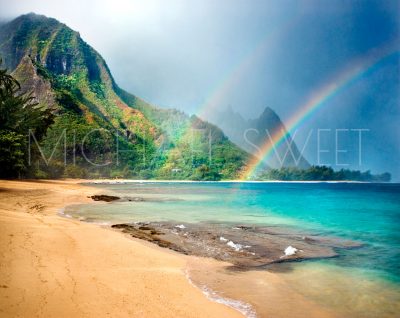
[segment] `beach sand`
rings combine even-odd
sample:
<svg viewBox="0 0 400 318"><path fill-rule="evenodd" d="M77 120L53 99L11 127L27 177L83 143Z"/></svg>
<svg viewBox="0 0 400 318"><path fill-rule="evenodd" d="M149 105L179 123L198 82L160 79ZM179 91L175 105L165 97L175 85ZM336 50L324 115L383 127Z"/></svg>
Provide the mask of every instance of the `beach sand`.
<svg viewBox="0 0 400 318"><path fill-rule="evenodd" d="M191 278L194 283L199 286L205 285L213 290L222 291L220 294L229 299L240 299L244 302L250 304L256 313L257 317L290 318L335 318L344 317L334 313L331 309L325 308L305 297L294 289L292 285L288 283L284 276L277 273L264 270L233 271L228 268L221 262L211 259L200 258L195 261L188 260L188 271Z"/></svg>
<svg viewBox="0 0 400 318"><path fill-rule="evenodd" d="M87 196L99 191L76 183L78 181L43 181L39 182L15 181L1 181L0 186L0 317L176 317L243 317L239 312L226 306L208 300L201 290L191 285L185 276L185 258L164 251L160 248L154 248L129 239L121 234L98 226L60 217L56 214L59 209L68 204L88 201Z"/></svg>
<svg viewBox="0 0 400 318"><path fill-rule="evenodd" d="M187 272L198 287L205 284L219 291L221 296L247 302L256 310L258 317L319 317L335 317L333 313L306 298L294 290L278 273L263 271L254 271L235 273L225 269L229 264L214 260L182 255L136 239L132 239L116 231L97 225L61 217L56 213L64 206L75 203L94 202L87 196L100 193L101 189L79 184L78 180L57 181L0 181L0 317L232 317L244 317L239 312L227 306L209 300L201 290L193 285L187 278Z"/></svg>

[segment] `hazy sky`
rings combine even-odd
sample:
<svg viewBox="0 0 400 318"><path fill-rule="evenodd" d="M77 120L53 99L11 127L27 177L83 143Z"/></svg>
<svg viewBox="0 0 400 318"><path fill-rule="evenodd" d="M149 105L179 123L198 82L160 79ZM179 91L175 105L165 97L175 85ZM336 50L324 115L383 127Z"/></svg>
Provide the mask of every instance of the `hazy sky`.
<svg viewBox="0 0 400 318"><path fill-rule="evenodd" d="M7 20L24 13L33 12L53 17L74 29L105 58L118 84L123 88L159 106L178 108L195 114L207 105L213 104L218 108L230 106L247 117L257 117L266 106L272 107L286 123L308 97L353 64L390 46L400 48L400 1L349 1L321 0L317 1L195 0L179 1L175 0L141 1L115 0L90 1L26 0L0 0L0 19ZM400 91L399 54L394 54L349 85L323 106L301 126L296 140L301 148L306 136L313 129L306 155L312 163L317 163L317 128L333 129L322 133L321 147L332 151L321 155L321 163L335 164L335 129L370 129L363 136L362 144L363 150L362 166L358 166L358 134L349 132L339 132L340 149L352 148L347 154L340 153L342 161L351 163L350 167L363 170L371 169L375 172L391 171L398 181L400 177Z"/></svg>

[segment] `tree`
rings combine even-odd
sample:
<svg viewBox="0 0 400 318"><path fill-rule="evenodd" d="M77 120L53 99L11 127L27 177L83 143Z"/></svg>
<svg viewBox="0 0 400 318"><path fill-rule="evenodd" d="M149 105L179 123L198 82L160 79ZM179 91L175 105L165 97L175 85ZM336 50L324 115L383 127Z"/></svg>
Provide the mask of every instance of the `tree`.
<svg viewBox="0 0 400 318"><path fill-rule="evenodd" d="M282 180L287 181L291 180L296 181L300 180L303 181L309 181L350 180L355 181L378 182L390 182L391 177L390 173L385 173L378 175L373 175L369 170L362 173L359 171L342 169L339 171L334 171L331 167L323 166L312 166L307 169L291 168L283 167L279 169L268 169L261 173L258 180Z"/></svg>
<svg viewBox="0 0 400 318"><path fill-rule="evenodd" d="M20 177L26 169L28 161L28 135L30 130L34 135L38 142L45 136L47 129L53 122L54 116L51 109L38 105L31 93L22 93L20 83L13 77L7 73L7 69L0 69L0 177L11 178L16 177ZM3 61L0 58L0 67Z"/></svg>

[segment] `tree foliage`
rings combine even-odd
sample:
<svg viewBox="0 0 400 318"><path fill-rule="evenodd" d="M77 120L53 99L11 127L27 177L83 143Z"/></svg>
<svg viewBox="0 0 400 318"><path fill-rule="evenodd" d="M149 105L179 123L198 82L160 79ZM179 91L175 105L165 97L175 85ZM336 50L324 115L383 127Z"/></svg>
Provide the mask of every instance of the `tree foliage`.
<svg viewBox="0 0 400 318"><path fill-rule="evenodd" d="M230 142L218 128L194 116L191 117L181 111L156 107L135 96L124 91L116 84L104 59L89 45L83 41L79 34L57 20L34 14L26 14L8 23L0 28L0 52L8 66L23 84L33 84L41 103L54 105L56 117L43 139L44 132L39 134L40 126L14 117L8 121L14 125L11 132L20 121L27 127L20 128L25 137L27 128L35 127L35 132L39 145L33 144L33 150L41 156L36 156L30 170L25 172L38 177L109 177L175 179L199 179L203 180L236 179L248 158L248 154ZM18 136L11 136L4 141L10 151L15 153L15 147L26 153L25 139ZM204 131L195 134L192 141L192 130ZM13 112L15 108L9 108L12 116L17 116ZM41 118L39 113L30 118ZM25 154L20 155L26 164ZM110 163L106 165L95 164Z"/></svg>
<svg viewBox="0 0 400 318"><path fill-rule="evenodd" d="M35 135L36 139L40 141L45 136L47 129L53 122L53 115L50 109L38 105L31 93L22 94L20 84L14 77L7 73L7 69L0 69L0 177L10 178L13 177L20 177L27 167L28 163L28 138L29 132ZM0 67L2 62L0 58Z"/></svg>
<svg viewBox="0 0 400 318"><path fill-rule="evenodd" d="M259 176L259 180L271 180L294 181L351 181L374 182L388 182L392 179L390 173L385 173L373 175L369 170L364 172L356 170L342 169L338 171L333 170L331 167L323 166L313 166L307 169L292 168L270 169L267 170Z"/></svg>

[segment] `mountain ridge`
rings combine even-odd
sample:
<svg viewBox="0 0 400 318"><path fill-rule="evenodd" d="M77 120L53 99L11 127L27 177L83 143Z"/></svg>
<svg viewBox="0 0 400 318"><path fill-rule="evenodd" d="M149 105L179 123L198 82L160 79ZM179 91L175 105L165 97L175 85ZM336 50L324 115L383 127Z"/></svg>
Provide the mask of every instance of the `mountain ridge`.
<svg viewBox="0 0 400 318"><path fill-rule="evenodd" d="M114 129L119 135L116 139L133 154L124 159L123 168L98 169L85 163L81 155L76 165L89 170L90 175L104 174L104 176L118 175L175 179L237 179L250 156L231 143L219 128L194 116L190 116L176 109L161 109L120 88L115 81L105 61L97 51L81 39L80 34L54 19L31 13L19 17L2 26L0 30L0 52L5 64L21 82L24 91L33 90L39 103L54 107L58 116L42 145L49 154L56 141L56 135L67 128L71 130L78 129L81 137L85 136L82 129L89 133L88 129ZM93 136L90 140L89 152L103 160L115 161L115 151L118 145L111 145L109 138L102 147ZM69 153L76 153L71 137L67 141ZM205 130L203 135L193 137L193 131ZM57 151L55 156L59 162L62 158L62 151ZM109 147L108 152L101 154L100 148ZM81 144L80 149L83 155L84 150ZM51 171L46 172L52 176Z"/></svg>
<svg viewBox="0 0 400 318"><path fill-rule="evenodd" d="M299 151L296 144L292 139L281 119L273 109L267 106L257 118L251 119L246 119L239 113L234 111L229 105L225 110L219 112L215 112L210 120L221 128L234 143L246 151L261 159L265 167L284 168L296 167L302 169L306 169L311 166ZM284 130L287 141L277 145L271 145L270 137ZM273 150L267 158L262 158L263 154L259 151L269 145Z"/></svg>

